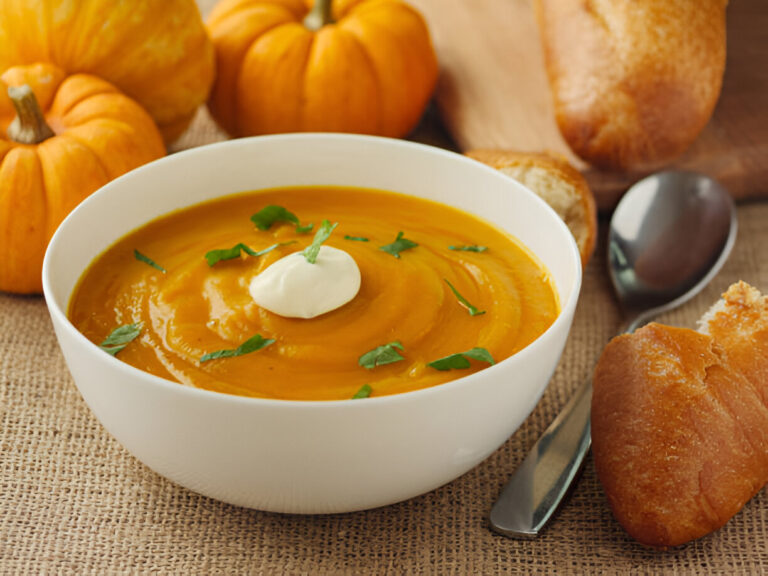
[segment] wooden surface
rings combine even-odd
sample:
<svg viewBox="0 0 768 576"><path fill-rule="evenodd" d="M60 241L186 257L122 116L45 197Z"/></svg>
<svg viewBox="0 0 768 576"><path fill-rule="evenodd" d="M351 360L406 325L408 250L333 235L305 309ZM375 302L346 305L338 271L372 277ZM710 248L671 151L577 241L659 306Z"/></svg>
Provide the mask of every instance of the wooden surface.
<svg viewBox="0 0 768 576"><path fill-rule="evenodd" d="M442 69L436 98L443 120L461 150L486 147L531 151L551 150L566 155L586 173L601 208L610 208L625 189L642 175L602 173L589 168L574 157L560 135L555 122L538 33L530 0L409 0L424 13L430 27ZM704 172L719 179L737 198L768 197L768 0L731 0L728 10L728 56L722 94L712 119L691 149L672 166Z"/></svg>

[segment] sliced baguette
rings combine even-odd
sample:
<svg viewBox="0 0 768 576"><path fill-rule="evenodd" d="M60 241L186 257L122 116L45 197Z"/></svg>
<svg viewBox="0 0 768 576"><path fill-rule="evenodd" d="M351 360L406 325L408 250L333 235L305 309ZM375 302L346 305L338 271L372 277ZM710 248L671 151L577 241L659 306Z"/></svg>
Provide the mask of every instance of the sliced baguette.
<svg viewBox="0 0 768 576"><path fill-rule="evenodd" d="M575 239L581 255L582 265L586 266L594 250L597 231L597 217L594 197L586 181L580 172L563 159L544 153L521 153L505 150L480 149L467 152L466 155L497 169L521 183L545 200L565 222Z"/></svg>

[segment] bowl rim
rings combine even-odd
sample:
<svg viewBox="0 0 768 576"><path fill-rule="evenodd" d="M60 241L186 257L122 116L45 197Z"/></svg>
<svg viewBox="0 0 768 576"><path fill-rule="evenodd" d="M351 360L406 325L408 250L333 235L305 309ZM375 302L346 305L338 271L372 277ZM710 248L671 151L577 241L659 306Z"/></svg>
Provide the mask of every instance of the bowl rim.
<svg viewBox="0 0 768 576"><path fill-rule="evenodd" d="M302 400L253 397L208 390L187 385L149 373L107 354L103 360L127 377L140 379L150 386L158 386L173 394L185 395L205 401L248 406L306 410L368 409L372 406L398 404L472 385L477 380L489 377L513 362L523 362L547 341L572 317L579 298L583 277L581 258L576 242L566 224L544 200L521 183L489 166L459 153L425 144L393 138L357 134L308 132L267 135L232 139L195 147L170 154L132 170L109 182L91 194L69 213L57 228L46 249L42 268L43 294L49 313L75 342L77 346L84 346L88 354L103 353L73 325L55 298L51 277L52 248L58 244L70 223L98 197L134 178L142 178L144 172L153 170L158 165L163 165L199 155L206 155L209 149L248 146L253 142L305 139L318 140L377 141L388 146L402 147L442 156L453 162L463 163L502 179L543 206L567 238L571 262L575 264L573 287L567 301L561 303L560 311L554 322L530 344L512 355L477 372L434 386L388 395L367 397L363 403L350 399L328 400ZM203 202L178 207L180 211ZM539 258L527 245L521 242L523 246ZM220 197L237 194L232 191Z"/></svg>

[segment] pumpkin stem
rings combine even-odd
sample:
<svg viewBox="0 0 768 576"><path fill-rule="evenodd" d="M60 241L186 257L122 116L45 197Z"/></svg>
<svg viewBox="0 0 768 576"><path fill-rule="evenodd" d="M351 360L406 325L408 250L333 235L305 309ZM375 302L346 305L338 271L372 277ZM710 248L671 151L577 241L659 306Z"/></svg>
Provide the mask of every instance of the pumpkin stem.
<svg viewBox="0 0 768 576"><path fill-rule="evenodd" d="M46 122L36 98L29 84L20 86L9 86L7 92L16 110L17 115L7 129L7 135L12 141L22 144L38 144L55 135Z"/></svg>
<svg viewBox="0 0 768 576"><path fill-rule="evenodd" d="M304 26L308 29L316 32L326 25L334 22L332 15L332 0L315 0L312 10L308 13L303 22Z"/></svg>

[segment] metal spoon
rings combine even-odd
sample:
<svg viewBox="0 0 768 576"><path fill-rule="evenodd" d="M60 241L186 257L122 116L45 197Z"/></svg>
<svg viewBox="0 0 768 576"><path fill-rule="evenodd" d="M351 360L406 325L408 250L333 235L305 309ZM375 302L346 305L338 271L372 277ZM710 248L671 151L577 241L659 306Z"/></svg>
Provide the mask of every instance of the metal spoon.
<svg viewBox="0 0 768 576"><path fill-rule="evenodd" d="M723 266L734 244L737 228L736 212L729 193L714 180L702 175L684 172L664 172L647 177L630 188L616 208L610 223L608 257L610 277L626 318L632 318L619 333L632 332L658 315L682 304L701 291ZM493 529L507 536L533 537L542 530L560 503L579 470L591 444L590 415L592 380L590 376L548 428L510 479L490 513L490 522Z"/></svg>

